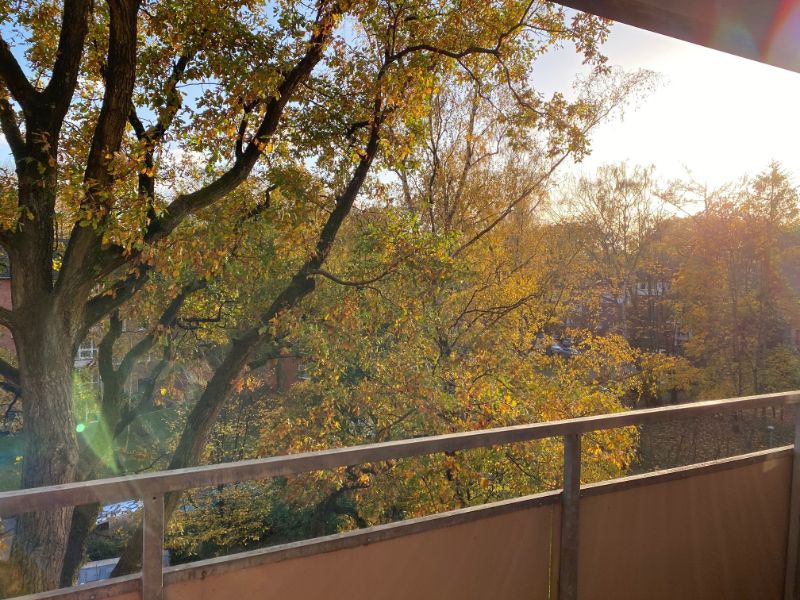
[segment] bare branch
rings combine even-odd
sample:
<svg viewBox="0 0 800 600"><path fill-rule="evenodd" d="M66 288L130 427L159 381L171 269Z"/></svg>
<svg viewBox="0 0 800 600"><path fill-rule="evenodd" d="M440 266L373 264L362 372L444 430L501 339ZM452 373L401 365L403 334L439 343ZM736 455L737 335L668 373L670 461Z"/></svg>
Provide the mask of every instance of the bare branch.
<svg viewBox="0 0 800 600"><path fill-rule="evenodd" d="M571 151L565 153L556 161L539 177L519 194L485 227L460 246L453 252L452 256L455 257L475 243L491 231L505 219L521 202L530 197L541 184L548 179L557 168L571 155Z"/></svg>
<svg viewBox="0 0 800 600"><path fill-rule="evenodd" d="M18 125L14 109L7 98L0 98L0 126L14 158L18 162L23 158L25 149L25 143Z"/></svg>
<svg viewBox="0 0 800 600"><path fill-rule="evenodd" d="M345 280L323 269L314 269L309 271L309 275L317 275L322 276L340 285L354 287L364 287L377 282L383 279L392 273L392 269L385 271L379 275L372 278L360 280Z"/></svg>
<svg viewBox="0 0 800 600"><path fill-rule="evenodd" d="M26 115L35 110L39 100L39 93L29 81L15 57L6 41L0 35L0 78L4 82L12 97L19 103Z"/></svg>

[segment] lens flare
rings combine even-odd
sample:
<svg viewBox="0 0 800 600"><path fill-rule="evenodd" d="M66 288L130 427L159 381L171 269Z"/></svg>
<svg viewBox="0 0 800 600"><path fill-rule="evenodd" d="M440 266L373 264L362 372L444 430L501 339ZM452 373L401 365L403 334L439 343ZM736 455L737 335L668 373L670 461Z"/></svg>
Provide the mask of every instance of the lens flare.
<svg viewBox="0 0 800 600"><path fill-rule="evenodd" d="M758 46L751 32L742 24L734 21L726 20L718 23L712 34L710 42L712 46L723 48L735 48L740 53L754 57L759 56L759 51Z"/></svg>
<svg viewBox="0 0 800 600"><path fill-rule="evenodd" d="M774 18L764 50L764 57L769 61L790 64L796 68L800 68L800 53L798 53L800 36L800 2L796 0L782 0Z"/></svg>

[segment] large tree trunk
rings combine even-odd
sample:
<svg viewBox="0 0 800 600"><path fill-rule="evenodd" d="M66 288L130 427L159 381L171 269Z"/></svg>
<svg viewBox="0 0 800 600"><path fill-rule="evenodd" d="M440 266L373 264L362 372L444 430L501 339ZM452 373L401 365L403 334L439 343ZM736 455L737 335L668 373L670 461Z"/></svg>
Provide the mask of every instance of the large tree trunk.
<svg viewBox="0 0 800 600"><path fill-rule="evenodd" d="M21 386L24 391L23 408L25 447L22 471L22 488L29 488L67 483L74 481L78 455L78 449L72 407L73 344L63 325L50 309L46 315L38 314L26 324L21 324L16 338ZM71 507L18 515L17 530L12 550L12 562L25 592L36 592L58 587L60 570L64 558L72 511Z"/></svg>
<svg viewBox="0 0 800 600"><path fill-rule="evenodd" d="M78 574L83 563L87 548L89 536L94 529L96 521L100 512L100 505L96 503L75 507L72 517L71 526L60 576L60 587L68 587L74 585Z"/></svg>

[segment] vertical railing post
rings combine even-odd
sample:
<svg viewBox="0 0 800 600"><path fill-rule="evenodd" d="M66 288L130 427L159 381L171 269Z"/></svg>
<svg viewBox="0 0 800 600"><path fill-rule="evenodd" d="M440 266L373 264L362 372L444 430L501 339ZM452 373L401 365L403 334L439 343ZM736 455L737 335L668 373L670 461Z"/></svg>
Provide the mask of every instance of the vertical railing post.
<svg viewBox="0 0 800 600"><path fill-rule="evenodd" d="M790 497L789 502L789 516L784 589L784 600L800 600L800 586L798 586L798 560L800 556L800 405L794 404L794 442Z"/></svg>
<svg viewBox="0 0 800 600"><path fill-rule="evenodd" d="M581 462L581 434L571 434L564 436L564 460L561 514L561 526L558 595L559 600L577 600L578 594L578 552L579 530L579 509Z"/></svg>
<svg viewBox="0 0 800 600"><path fill-rule="evenodd" d="M163 594L163 553L164 531L164 498L162 494L146 496L143 500L144 507L142 566L142 600L162 600Z"/></svg>

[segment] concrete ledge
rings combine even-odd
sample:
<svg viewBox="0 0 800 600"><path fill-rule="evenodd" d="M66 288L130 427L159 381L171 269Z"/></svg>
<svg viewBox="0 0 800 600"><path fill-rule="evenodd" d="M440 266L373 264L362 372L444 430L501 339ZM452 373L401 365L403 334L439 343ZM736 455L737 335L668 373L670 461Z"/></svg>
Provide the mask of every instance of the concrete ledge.
<svg viewBox="0 0 800 600"><path fill-rule="evenodd" d="M132 575L62 589L30 595L16 597L12 600L102 600L119 597L128 594L140 595L141 585L141 576L137 573Z"/></svg>

